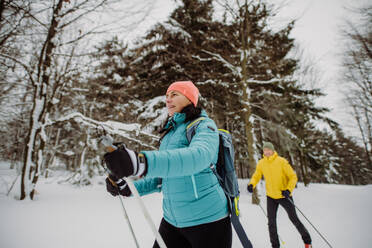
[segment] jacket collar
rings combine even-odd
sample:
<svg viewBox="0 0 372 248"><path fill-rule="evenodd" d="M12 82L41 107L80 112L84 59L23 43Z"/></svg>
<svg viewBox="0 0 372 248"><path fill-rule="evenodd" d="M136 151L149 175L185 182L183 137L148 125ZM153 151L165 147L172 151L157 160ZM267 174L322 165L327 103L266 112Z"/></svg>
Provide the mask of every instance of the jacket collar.
<svg viewBox="0 0 372 248"><path fill-rule="evenodd" d="M165 127L165 129L171 128L169 127L172 126L174 127L181 124L185 121L186 115L185 113L180 113L176 112L168 121ZM208 116L205 110L202 110L200 116L203 117L208 117Z"/></svg>
<svg viewBox="0 0 372 248"><path fill-rule="evenodd" d="M264 155L263 156L264 159L271 162L271 161L275 160L275 157L276 159L278 155L277 152L274 152L274 154L268 157Z"/></svg>
<svg viewBox="0 0 372 248"><path fill-rule="evenodd" d="M176 112L171 119L171 121L172 121L177 125L183 123L185 121L186 115L185 113L180 113Z"/></svg>
<svg viewBox="0 0 372 248"><path fill-rule="evenodd" d="M200 116L203 117L208 117L208 116L205 110L202 110Z"/></svg>

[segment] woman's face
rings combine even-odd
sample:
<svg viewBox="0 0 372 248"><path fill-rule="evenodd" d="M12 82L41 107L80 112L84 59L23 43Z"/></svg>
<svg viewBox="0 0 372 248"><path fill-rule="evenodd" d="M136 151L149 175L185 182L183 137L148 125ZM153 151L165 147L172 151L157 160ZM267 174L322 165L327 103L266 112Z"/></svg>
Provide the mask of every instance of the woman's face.
<svg viewBox="0 0 372 248"><path fill-rule="evenodd" d="M179 92L177 91L169 91L166 95L166 106L168 110L168 115L171 116L173 116L176 112L180 113L183 108L191 103L191 101Z"/></svg>

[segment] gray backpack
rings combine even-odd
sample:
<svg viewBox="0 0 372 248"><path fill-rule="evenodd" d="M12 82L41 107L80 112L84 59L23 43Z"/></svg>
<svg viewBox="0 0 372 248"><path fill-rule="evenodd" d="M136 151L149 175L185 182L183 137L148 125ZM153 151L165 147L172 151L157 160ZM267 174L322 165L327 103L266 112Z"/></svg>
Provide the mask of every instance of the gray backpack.
<svg viewBox="0 0 372 248"><path fill-rule="evenodd" d="M237 177L235 172L234 161L234 147L232 143L232 137L229 131L222 129L218 129L219 137L219 144L218 159L216 165L211 165L212 170L216 176L228 200L230 212L231 221L238 236L241 242L245 248L252 248L252 245L247 236L239 220L239 195L240 195ZM190 123L186 128L186 134L188 142L190 143L193 137L200 122L207 118L203 117L199 117Z"/></svg>

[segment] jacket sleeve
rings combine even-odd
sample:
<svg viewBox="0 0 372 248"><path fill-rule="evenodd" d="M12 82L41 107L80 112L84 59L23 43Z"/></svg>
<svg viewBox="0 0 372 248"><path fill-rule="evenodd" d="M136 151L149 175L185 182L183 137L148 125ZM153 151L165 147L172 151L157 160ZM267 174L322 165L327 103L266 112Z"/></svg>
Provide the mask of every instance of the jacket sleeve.
<svg viewBox="0 0 372 248"><path fill-rule="evenodd" d="M252 176L250 181L249 184L252 184L254 188L255 187L261 179L263 174L261 167L261 163L258 163L256 167L256 169L253 175Z"/></svg>
<svg viewBox="0 0 372 248"><path fill-rule="evenodd" d="M150 178L148 179L144 178L146 179L141 179L134 182L134 184L140 195L141 196L152 193L161 191L161 186L162 180L159 178Z"/></svg>
<svg viewBox="0 0 372 248"><path fill-rule="evenodd" d="M199 123L195 134L188 147L180 148L172 150L158 151L143 151L142 153L146 156L148 167L146 177L172 177L193 175L209 167L212 163L216 163L218 154L219 137L216 126L213 120L207 119Z"/></svg>
<svg viewBox="0 0 372 248"><path fill-rule="evenodd" d="M298 180L295 172L291 166L286 159L283 159L283 169L287 178L288 178L288 182L287 189L291 192L293 192L294 189Z"/></svg>

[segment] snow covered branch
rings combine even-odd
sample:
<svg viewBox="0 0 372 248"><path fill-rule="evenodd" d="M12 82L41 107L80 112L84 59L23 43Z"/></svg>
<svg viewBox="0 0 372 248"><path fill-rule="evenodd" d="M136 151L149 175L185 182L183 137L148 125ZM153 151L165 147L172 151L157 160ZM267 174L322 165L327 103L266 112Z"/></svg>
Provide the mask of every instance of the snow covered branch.
<svg viewBox="0 0 372 248"><path fill-rule="evenodd" d="M65 122L73 119L75 121L84 125L95 128L99 130L107 132L111 134L115 134L137 143L141 144L141 145L152 149L156 149L156 147L150 145L144 144L141 140L132 138L129 133L134 131L138 135L144 135L154 140L159 140L157 136L141 131L141 125L137 123L130 124L126 124L114 121L109 121L101 122L85 116L79 112L75 112L60 118L54 121L49 120L48 125L52 125L61 122Z"/></svg>
<svg viewBox="0 0 372 248"><path fill-rule="evenodd" d="M212 56L212 58L213 58L219 62L221 62L226 68L230 69L233 74L238 75L240 75L240 67L237 67L235 66L225 59L219 54L215 53L202 49L201 51L202 51Z"/></svg>

